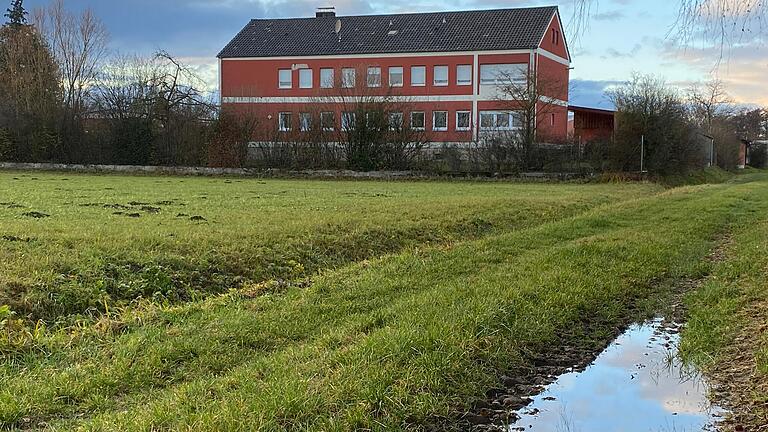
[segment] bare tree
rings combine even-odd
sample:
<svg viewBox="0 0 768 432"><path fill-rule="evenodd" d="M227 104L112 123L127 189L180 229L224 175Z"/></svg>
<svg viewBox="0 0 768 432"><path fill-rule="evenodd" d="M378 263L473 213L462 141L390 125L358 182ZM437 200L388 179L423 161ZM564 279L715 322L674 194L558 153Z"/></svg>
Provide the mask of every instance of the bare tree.
<svg viewBox="0 0 768 432"><path fill-rule="evenodd" d="M369 82L371 78L358 72L367 79L357 81L354 85L346 84L332 99L336 105L341 107L341 126L337 131L337 140L342 146L347 166L352 169L364 170L385 169L407 169L422 152L431 139L424 125L413 127L410 120L412 111L421 112L413 108L411 99L400 94L397 87L380 88L381 82Z"/></svg>
<svg viewBox="0 0 768 432"><path fill-rule="evenodd" d="M334 82L324 83L327 88L318 88L310 103L301 107L298 112L281 112L273 119L271 113L262 113L262 117L270 118L272 127L264 129L261 137L270 136L270 141L259 140L259 156L272 167L293 168L300 167L333 168L345 167L365 171L380 169L410 169L430 140L424 124L413 128L409 119L413 106L410 99L399 94L396 87L383 87L380 81L373 78L369 82L363 67L355 72L355 78L334 77ZM356 79L362 76L366 80Z"/></svg>
<svg viewBox="0 0 768 432"><path fill-rule="evenodd" d="M208 166L217 167L241 167L246 164L248 157L248 146L259 130L263 128L263 120L258 109L254 110L246 108L229 106L222 108L217 119L212 124L209 140L207 160Z"/></svg>
<svg viewBox="0 0 768 432"><path fill-rule="evenodd" d="M713 128L713 123L716 117L726 117L730 115L732 111L732 101L725 89L724 83L718 79L714 79L703 84L699 83L693 84L688 90L687 97L691 112L691 118L692 122L702 128L707 133L711 135Z"/></svg>
<svg viewBox="0 0 768 432"><path fill-rule="evenodd" d="M64 103L75 116L84 112L84 102L88 92L93 86L99 72L99 68L107 54L107 46L109 38L106 28L100 19L96 17L90 8L85 9L80 15L76 15L66 10L63 0L53 0L49 6L37 9L34 15L35 24L47 40L61 71Z"/></svg>
<svg viewBox="0 0 768 432"><path fill-rule="evenodd" d="M152 117L155 96L157 92L156 83L160 81L161 73L156 62L151 58L132 56L117 55L104 65L95 82L91 97L92 110L101 118L109 118L116 119L132 117L141 117L148 118Z"/></svg>
<svg viewBox="0 0 768 432"><path fill-rule="evenodd" d="M521 141L528 146L533 146L538 140L549 139L540 130L546 116L563 108L560 100L566 99L568 84L566 80L559 80L552 77L537 73L536 69L532 67L521 73L503 72L497 79L497 93L495 99L503 105L505 110L518 114L521 123L519 133Z"/></svg>
<svg viewBox="0 0 768 432"><path fill-rule="evenodd" d="M156 163L164 165L196 165L204 162L206 129L213 117L216 107L210 96L203 91L205 83L187 66L166 52L161 51L155 54L154 61L158 63L159 77L155 83L156 95L154 102L154 116L162 131L157 140L155 150Z"/></svg>
<svg viewBox="0 0 768 432"><path fill-rule="evenodd" d="M722 53L731 43L752 38L756 39L768 34L768 3L764 0L678 0L677 18L666 36L683 44L688 42L695 37L699 37L720 47ZM597 5L600 0L573 0L575 13L572 19L577 25L572 26L577 35L585 29L593 5Z"/></svg>
<svg viewBox="0 0 768 432"><path fill-rule="evenodd" d="M182 63L165 51L160 51L155 54L155 61L158 62L160 74L156 83L159 96L161 100L158 107L160 120L164 122L168 121L171 112L184 108L200 109L199 114L207 116L206 111L214 108L209 96L201 90L205 86L205 82L190 68Z"/></svg>
<svg viewBox="0 0 768 432"><path fill-rule="evenodd" d="M610 160L613 169L621 171L639 171L641 157L646 165L642 167L652 172L665 173L678 172L701 167L706 159L704 142L688 120L685 105L678 91L656 76L635 74L629 82L608 92L608 96L617 108L616 117L617 128L614 142L610 149Z"/></svg>
<svg viewBox="0 0 768 432"><path fill-rule="evenodd" d="M487 119L480 115L480 126L483 131L479 137L485 154L486 163L493 171L503 171L510 170L519 171L529 169L538 157L541 142L548 142L550 138L542 128L546 118L558 111L564 111L561 100L567 98L567 82L545 74L538 74L534 68L529 67L524 70L514 71L500 71L496 77L496 94L494 98L508 115L500 119L496 118Z"/></svg>
<svg viewBox="0 0 768 432"><path fill-rule="evenodd" d="M201 164L205 162L207 152L205 148L208 127L215 117L215 106L202 89L202 82L190 69L166 52L161 52L151 57L117 56L104 66L90 91L89 106L89 123L99 125L104 135L103 140L112 147L112 157L119 163L142 164L152 163L163 164Z"/></svg>
<svg viewBox="0 0 768 432"><path fill-rule="evenodd" d="M766 35L768 15L768 3L764 0L679 0L679 10L677 20L669 35L681 42L686 43L695 36L701 37L720 46L721 52L731 43Z"/></svg>
<svg viewBox="0 0 768 432"><path fill-rule="evenodd" d="M755 109L747 108L736 111L732 117L739 138L749 141L762 140L768 140L768 109L764 108L757 108Z"/></svg>

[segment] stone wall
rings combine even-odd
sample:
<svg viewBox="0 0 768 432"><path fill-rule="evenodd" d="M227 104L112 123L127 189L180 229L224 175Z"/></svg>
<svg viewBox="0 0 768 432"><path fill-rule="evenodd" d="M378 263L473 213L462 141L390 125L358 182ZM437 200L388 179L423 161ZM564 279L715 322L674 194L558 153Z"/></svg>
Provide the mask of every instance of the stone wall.
<svg viewBox="0 0 768 432"><path fill-rule="evenodd" d="M0 162L0 170L77 172L84 173L145 174L196 176L236 176L278 178L339 178L362 179L429 179L452 178L491 178L522 179L528 181L570 180L585 177L581 175L572 173L542 173L538 172L524 173L517 176L472 174L468 173L451 173L439 174L411 171L375 171L365 172L346 170L290 170L243 168L180 167L162 166L97 165L46 163L24 163Z"/></svg>

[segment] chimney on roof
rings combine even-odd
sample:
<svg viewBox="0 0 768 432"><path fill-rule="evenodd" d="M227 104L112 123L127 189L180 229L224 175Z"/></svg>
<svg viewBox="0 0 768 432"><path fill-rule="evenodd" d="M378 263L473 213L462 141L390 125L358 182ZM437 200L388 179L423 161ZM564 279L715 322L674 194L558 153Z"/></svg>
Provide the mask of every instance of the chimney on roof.
<svg viewBox="0 0 768 432"><path fill-rule="evenodd" d="M331 17L335 17L336 15L335 7L331 6L332 7L321 7L317 8L316 15L317 18Z"/></svg>

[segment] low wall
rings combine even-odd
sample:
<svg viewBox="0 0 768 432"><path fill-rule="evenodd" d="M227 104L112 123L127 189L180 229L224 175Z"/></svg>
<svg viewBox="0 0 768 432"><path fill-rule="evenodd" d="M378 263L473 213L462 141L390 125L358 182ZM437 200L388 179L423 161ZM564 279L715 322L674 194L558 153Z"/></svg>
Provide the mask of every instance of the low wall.
<svg viewBox="0 0 768 432"><path fill-rule="evenodd" d="M95 173L156 174L167 175L198 176L240 176L263 177L330 177L373 178L401 178L430 177L430 175L412 171L382 171L362 172L347 170L289 170L245 168L180 167L176 166L145 166L123 165L95 165L48 163L24 163L0 162L0 169L5 170L36 171L53 171Z"/></svg>
<svg viewBox="0 0 768 432"><path fill-rule="evenodd" d="M462 172L437 174L413 171L374 171L366 172L347 170L289 170L246 168L177 167L165 166L100 165L45 163L24 163L0 162L0 170L39 171L53 171L91 173L144 174L177 175L186 176L226 176L312 178L393 179L433 179L450 177L479 178L514 178L538 181L581 179L584 175L573 173L543 173L539 172L523 173L516 175L506 175Z"/></svg>

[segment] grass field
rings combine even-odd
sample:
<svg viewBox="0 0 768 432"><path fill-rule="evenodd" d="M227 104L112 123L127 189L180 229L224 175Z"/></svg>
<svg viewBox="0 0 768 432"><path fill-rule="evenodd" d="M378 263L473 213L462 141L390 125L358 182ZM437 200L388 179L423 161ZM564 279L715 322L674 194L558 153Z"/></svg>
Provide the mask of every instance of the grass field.
<svg viewBox="0 0 768 432"><path fill-rule="evenodd" d="M745 245L757 241L752 226L765 226L768 203L768 175L754 172L721 184L666 189L650 184L554 185L456 182L340 182L0 173L0 303L11 306L6 312L0 381L0 428L68 430L417 430L440 423L443 429L460 426L452 420L498 383L500 375L525 367L537 353L545 353L565 337L586 342L608 340L627 322L660 309L678 278L702 278L724 270L705 258L728 232ZM709 296L690 299L696 324L684 336L686 355L702 363L727 344L728 330L717 325L734 319L740 308L724 308L717 323L706 323L708 302L727 295L717 290Z"/></svg>

